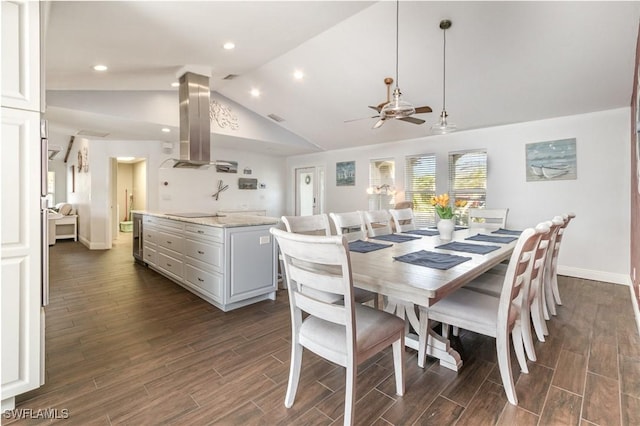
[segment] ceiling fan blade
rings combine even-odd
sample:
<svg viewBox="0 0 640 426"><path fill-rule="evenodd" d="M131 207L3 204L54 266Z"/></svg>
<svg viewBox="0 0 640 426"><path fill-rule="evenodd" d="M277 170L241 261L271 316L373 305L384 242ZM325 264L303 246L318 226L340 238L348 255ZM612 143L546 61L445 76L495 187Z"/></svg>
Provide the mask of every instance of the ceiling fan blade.
<svg viewBox="0 0 640 426"><path fill-rule="evenodd" d="M377 121L372 128L375 129L379 128L380 127L384 124L385 120L384 118L379 118L381 119Z"/></svg>
<svg viewBox="0 0 640 426"><path fill-rule="evenodd" d="M424 106L420 107L416 107L415 109L415 113L419 114L420 113L428 113L432 112L432 109L428 106Z"/></svg>
<svg viewBox="0 0 640 426"><path fill-rule="evenodd" d="M367 106L370 108L378 112L379 113L381 109L381 108L379 105L378 107L374 106Z"/></svg>
<svg viewBox="0 0 640 426"><path fill-rule="evenodd" d="M404 121L409 122L415 124L421 124L425 123L425 120L413 117L404 117L398 119Z"/></svg>
<svg viewBox="0 0 640 426"><path fill-rule="evenodd" d="M343 122L346 123L357 121L374 118L379 118L379 115L375 115L377 116L363 117L354 119L346 120Z"/></svg>

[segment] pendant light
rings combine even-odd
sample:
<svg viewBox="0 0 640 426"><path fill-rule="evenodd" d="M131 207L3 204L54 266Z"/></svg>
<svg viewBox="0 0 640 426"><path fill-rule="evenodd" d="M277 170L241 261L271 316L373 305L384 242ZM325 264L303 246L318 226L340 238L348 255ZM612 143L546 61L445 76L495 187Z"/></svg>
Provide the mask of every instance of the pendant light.
<svg viewBox="0 0 640 426"><path fill-rule="evenodd" d="M383 107L380 112L381 120L375 125L381 125L384 120L391 118L395 119L408 117L415 113L415 108L409 103L401 99L402 95L398 84L399 80L398 76L399 74L398 70L399 32L399 0L397 0L396 3L396 80L395 78L396 85L393 94L393 99Z"/></svg>
<svg viewBox="0 0 640 426"><path fill-rule="evenodd" d="M455 131L457 127L456 125L448 122L447 119L448 115L446 111L446 30L450 28L453 23L449 20L442 20L438 26L443 30L443 109L440 115L440 120L430 127L433 134L446 134Z"/></svg>

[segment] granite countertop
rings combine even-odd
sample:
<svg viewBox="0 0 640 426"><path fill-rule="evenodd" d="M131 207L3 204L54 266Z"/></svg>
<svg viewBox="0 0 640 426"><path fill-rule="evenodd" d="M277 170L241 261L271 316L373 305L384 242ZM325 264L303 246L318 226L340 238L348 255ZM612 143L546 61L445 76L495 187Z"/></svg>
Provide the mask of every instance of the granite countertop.
<svg viewBox="0 0 640 426"><path fill-rule="evenodd" d="M176 216L171 213L164 213L141 210L132 211L132 213L147 215L189 223L223 228L228 227L242 227L247 226L274 225L278 223L279 219L274 217L239 214L225 214L217 216L212 212L211 216L203 217L182 217ZM173 214L182 214L177 212Z"/></svg>

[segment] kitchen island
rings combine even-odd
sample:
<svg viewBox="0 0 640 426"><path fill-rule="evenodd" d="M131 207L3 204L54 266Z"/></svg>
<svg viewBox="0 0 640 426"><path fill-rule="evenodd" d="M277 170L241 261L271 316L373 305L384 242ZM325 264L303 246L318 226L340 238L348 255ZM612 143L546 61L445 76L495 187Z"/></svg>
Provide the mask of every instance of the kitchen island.
<svg viewBox="0 0 640 426"><path fill-rule="evenodd" d="M232 214L218 216L194 213L175 214L144 211L136 211L142 218L138 241L134 240L134 245L142 246L144 264L222 310L227 311L268 299L275 300L277 285L277 249L269 229L280 221L276 218L263 216Z"/></svg>

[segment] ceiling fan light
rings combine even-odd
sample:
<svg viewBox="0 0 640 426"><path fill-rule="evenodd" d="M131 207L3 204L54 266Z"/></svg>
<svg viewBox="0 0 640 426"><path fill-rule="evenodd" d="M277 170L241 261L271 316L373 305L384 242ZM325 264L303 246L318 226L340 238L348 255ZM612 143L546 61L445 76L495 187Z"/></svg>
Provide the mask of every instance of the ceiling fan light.
<svg viewBox="0 0 640 426"><path fill-rule="evenodd" d="M447 118L447 114L445 110L443 110L440 116L439 122L431 126L431 130L432 134L444 135L456 131L458 126L452 123L448 123Z"/></svg>
<svg viewBox="0 0 640 426"><path fill-rule="evenodd" d="M380 112L381 116L385 118L393 118L395 119L400 118L404 118L410 116L415 113L415 109L413 105L401 99L401 93L398 87L395 87L393 95L393 100L385 105Z"/></svg>

